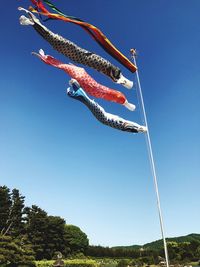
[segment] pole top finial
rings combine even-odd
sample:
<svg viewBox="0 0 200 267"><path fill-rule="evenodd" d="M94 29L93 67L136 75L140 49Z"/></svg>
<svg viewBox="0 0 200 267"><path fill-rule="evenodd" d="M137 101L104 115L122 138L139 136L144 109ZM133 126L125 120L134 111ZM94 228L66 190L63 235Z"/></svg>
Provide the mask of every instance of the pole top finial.
<svg viewBox="0 0 200 267"><path fill-rule="evenodd" d="M136 57L137 56L137 52L135 48L131 48L133 49L130 49L131 57Z"/></svg>

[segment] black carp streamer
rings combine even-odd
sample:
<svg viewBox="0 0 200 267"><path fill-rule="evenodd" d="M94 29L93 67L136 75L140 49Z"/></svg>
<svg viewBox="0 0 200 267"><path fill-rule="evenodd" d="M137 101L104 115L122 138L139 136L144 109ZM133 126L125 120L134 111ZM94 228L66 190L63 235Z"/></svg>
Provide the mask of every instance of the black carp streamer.
<svg viewBox="0 0 200 267"><path fill-rule="evenodd" d="M137 133L141 132L143 133L147 131L147 128L136 123L131 121L126 120L116 115L110 114L112 113L107 113L102 107L93 100L91 100L80 86L78 82L74 79L71 79L69 83L71 87L67 89L67 95L77 100L78 100L86 105L96 118L98 120L102 123L106 125L119 130L128 132Z"/></svg>
<svg viewBox="0 0 200 267"><path fill-rule="evenodd" d="M88 51L78 46L72 42L66 39L59 35L52 32L47 28L43 25L41 23L31 12L23 8L18 9L24 11L30 16L28 17L21 15L20 20L21 25L32 25L35 30L56 50L62 54L66 56L75 62L91 67L104 74L111 78L115 82L121 84L129 89L133 87L133 82L125 78L122 74L120 69L112 64L107 60L96 54Z"/></svg>
<svg viewBox="0 0 200 267"><path fill-rule="evenodd" d="M84 29L102 48L119 62L132 72L136 72L137 68L129 59L118 50L104 34L100 29L93 25L87 22L86 22L79 18L73 16L69 16L65 14L60 10L53 4L48 0L31 0L35 7L35 10L33 7L29 7L29 11L30 10L44 16L48 17L48 19L52 19L59 20L77 25L78 25ZM52 13L47 10L43 3L44 2L50 8L57 13Z"/></svg>

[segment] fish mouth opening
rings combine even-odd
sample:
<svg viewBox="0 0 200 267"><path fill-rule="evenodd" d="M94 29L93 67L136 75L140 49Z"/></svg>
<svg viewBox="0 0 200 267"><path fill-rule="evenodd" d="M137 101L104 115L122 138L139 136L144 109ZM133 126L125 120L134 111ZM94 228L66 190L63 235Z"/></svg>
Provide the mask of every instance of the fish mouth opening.
<svg viewBox="0 0 200 267"><path fill-rule="evenodd" d="M70 79L69 82L70 87L68 87L66 93L67 91L67 95L71 96L75 96L76 94L76 93L80 87L80 86L77 80L75 79Z"/></svg>
<svg viewBox="0 0 200 267"><path fill-rule="evenodd" d="M76 95L75 94L75 91L72 89L74 88L68 87L66 91L67 95L72 96Z"/></svg>
<svg viewBox="0 0 200 267"><path fill-rule="evenodd" d="M69 82L69 85L75 90L73 91L77 91L80 87L80 86L79 82L75 79L71 79Z"/></svg>
<svg viewBox="0 0 200 267"><path fill-rule="evenodd" d="M29 17L27 17L23 15L20 18L20 24L23 25L33 25L37 22L38 23L40 23L38 19L28 10L24 8L20 7L18 7L19 12L20 11L24 11Z"/></svg>

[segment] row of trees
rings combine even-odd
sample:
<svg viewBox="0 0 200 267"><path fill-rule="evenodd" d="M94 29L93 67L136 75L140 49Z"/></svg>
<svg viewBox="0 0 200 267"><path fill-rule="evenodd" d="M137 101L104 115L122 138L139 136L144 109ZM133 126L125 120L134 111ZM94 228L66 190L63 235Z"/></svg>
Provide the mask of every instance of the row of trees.
<svg viewBox="0 0 200 267"><path fill-rule="evenodd" d="M43 259L52 259L56 252L61 252L66 257L80 252L84 253L89 243L88 239L85 233L82 232L79 227L66 224L64 219L58 216L50 216L42 209L35 205L28 207L25 206L25 197L21 195L18 189L14 189L11 191L7 186L1 186L0 189L0 263L16 261L21 262L28 262L27 265L30 266L30 261ZM12 255L9 251L13 252L14 250L17 258Z"/></svg>
<svg viewBox="0 0 200 267"><path fill-rule="evenodd" d="M125 259L129 259L128 264L125 265L131 265L139 265L138 266L146 264L150 265L151 264L158 264L159 262L159 251L147 249L147 250L131 248L113 248L98 246L89 246L86 252L86 254L94 257L103 258ZM119 263L123 263L128 262L123 260L123 261Z"/></svg>
<svg viewBox="0 0 200 267"><path fill-rule="evenodd" d="M104 257L111 258L120 258L133 259L136 265L149 264L147 265L154 264L158 264L164 257L164 250L162 246L157 249L146 248L140 247L142 248L113 248L98 246L89 246L85 254L95 257L104 258ZM168 251L170 260L172 264L179 263L186 263L190 262L195 261L195 262L200 261L200 241L193 241L189 242L168 242Z"/></svg>

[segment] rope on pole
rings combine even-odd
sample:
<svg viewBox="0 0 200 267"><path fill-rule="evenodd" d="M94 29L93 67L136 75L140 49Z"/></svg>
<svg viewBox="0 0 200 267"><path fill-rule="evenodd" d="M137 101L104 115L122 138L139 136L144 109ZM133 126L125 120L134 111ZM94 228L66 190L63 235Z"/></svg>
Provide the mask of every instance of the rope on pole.
<svg viewBox="0 0 200 267"><path fill-rule="evenodd" d="M139 101L140 103L144 121L145 125L147 128L146 137L146 141L148 152L151 169L152 174L153 178L156 195L157 201L157 206L159 215L159 219L161 231L164 247L165 259L166 263L166 267L169 267L169 261L167 245L165 235L163 219L161 208L160 200L160 196L158 186L157 176L156 171L155 164L152 147L150 135L149 131L147 117L144 102L141 85L139 76L138 69L137 68L136 73L137 85ZM130 51L132 56L133 61L136 67L137 67L136 56L137 54L135 49L131 49Z"/></svg>

